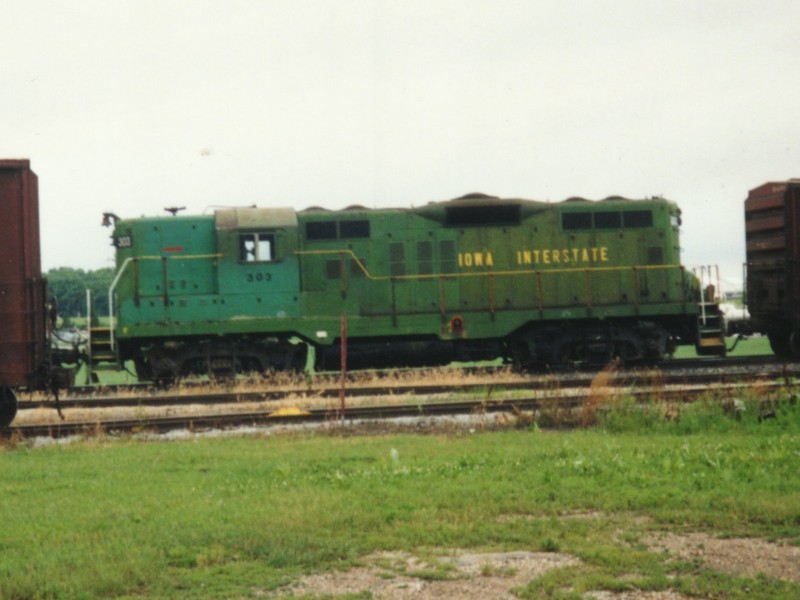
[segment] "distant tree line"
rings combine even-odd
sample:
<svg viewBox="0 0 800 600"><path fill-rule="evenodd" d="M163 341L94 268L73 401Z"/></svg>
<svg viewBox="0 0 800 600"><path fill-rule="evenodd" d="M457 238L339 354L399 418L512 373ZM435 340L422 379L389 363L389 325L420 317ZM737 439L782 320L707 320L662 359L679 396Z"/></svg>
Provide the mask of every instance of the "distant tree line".
<svg viewBox="0 0 800 600"><path fill-rule="evenodd" d="M95 316L108 314L108 290L114 275L112 268L104 268L86 271L67 267L60 267L46 272L45 276L48 281L49 294L57 300L59 317L68 318L86 316L87 311L86 294L87 289L92 290L93 304L92 312Z"/></svg>

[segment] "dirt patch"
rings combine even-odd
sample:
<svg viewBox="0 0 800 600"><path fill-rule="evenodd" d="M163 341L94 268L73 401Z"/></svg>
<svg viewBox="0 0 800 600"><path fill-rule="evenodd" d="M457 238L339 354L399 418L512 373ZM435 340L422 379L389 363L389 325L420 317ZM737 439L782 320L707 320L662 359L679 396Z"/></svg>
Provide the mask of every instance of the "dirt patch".
<svg viewBox="0 0 800 600"><path fill-rule="evenodd" d="M438 600L442 598L458 598L468 600L517 598L511 591L522 587L550 570L579 565L579 560L566 554L525 552L487 553L472 553L461 550L443 553L441 550L423 558L404 553L378 553L364 557L362 566L349 570L310 575L271 594L255 591L256 596L279 598L298 596L334 596L348 594L367 594L376 600ZM696 560L713 569L739 576L753 576L761 575L800 583L800 548L771 543L761 539L718 539L704 533L681 534L650 534L642 540L651 550L665 552L685 560ZM597 590L588 592L583 596L588 600L686 600L684 596L672 590L615 592ZM603 517L603 513L594 511L576 511L560 517L591 520ZM528 515L512 515L519 518L535 518Z"/></svg>
<svg viewBox="0 0 800 600"><path fill-rule="evenodd" d="M636 590L638 591L616 593L612 592L604 591L587 592L584 598L594 600L684 600L688 597L673 591L653 591L649 592Z"/></svg>
<svg viewBox="0 0 800 600"><path fill-rule="evenodd" d="M648 537L643 540L651 549L665 551L684 559L702 561L706 566L721 571L741 576L755 576L761 573L769 577L796 582L800 582L800 547L775 544L762 539L746 538L718 539L704 533L692 533L686 535L666 534Z"/></svg>
<svg viewBox="0 0 800 600"><path fill-rule="evenodd" d="M387 600L459 598L464 600L507 599L517 598L509 590L524 586L532 580L550 570L578 564L578 560L568 555L553 553L517 552L479 554L460 552L425 560L403 553L379 553L364 558L365 566L347 571L311 575L269 596L276 598L298 595L334 595L370 592L375 600Z"/></svg>
<svg viewBox="0 0 800 600"><path fill-rule="evenodd" d="M582 521L591 521L610 518L607 514L600 511L591 510L585 511L566 511L554 515L538 514L510 514L502 515L497 518L498 522L503 523L523 521L544 521L552 519Z"/></svg>

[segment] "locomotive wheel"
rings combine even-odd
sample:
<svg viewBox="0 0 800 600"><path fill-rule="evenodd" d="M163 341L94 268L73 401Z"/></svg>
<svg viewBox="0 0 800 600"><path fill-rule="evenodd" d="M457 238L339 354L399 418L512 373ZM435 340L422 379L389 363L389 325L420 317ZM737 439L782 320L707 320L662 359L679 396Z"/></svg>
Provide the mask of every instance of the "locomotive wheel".
<svg viewBox="0 0 800 600"><path fill-rule="evenodd" d="M144 358L138 357L140 358L136 358L134 362L136 375L140 381L147 380L153 381L153 375L149 365Z"/></svg>
<svg viewBox="0 0 800 600"><path fill-rule="evenodd" d="M15 417L17 412L17 398L15 393L11 388L3 387L0 390L0 428L8 427Z"/></svg>
<svg viewBox="0 0 800 600"><path fill-rule="evenodd" d="M800 330L794 330L790 337L789 348L791 355L795 358L800 358Z"/></svg>
<svg viewBox="0 0 800 600"><path fill-rule="evenodd" d="M533 367L533 341L522 337L510 340L507 345L507 356L504 358L510 362L515 370L524 371Z"/></svg>
<svg viewBox="0 0 800 600"><path fill-rule="evenodd" d="M216 357L208 359L207 374L210 380L221 382L229 382L235 380L236 374L244 370L239 360L233 357Z"/></svg>
<svg viewBox="0 0 800 600"><path fill-rule="evenodd" d="M616 356L616 350L612 341L604 336L597 335L580 345L579 355L583 360L590 364L600 365L604 365L613 360Z"/></svg>
<svg viewBox="0 0 800 600"><path fill-rule="evenodd" d="M768 337L771 348L775 355L782 357L788 357L792 356L792 336L786 332L773 330L773 331L768 332Z"/></svg>
<svg viewBox="0 0 800 600"><path fill-rule="evenodd" d="M550 363L550 367L557 368L563 368L575 365L576 361L575 357L576 345L570 340L555 340L551 350Z"/></svg>
<svg viewBox="0 0 800 600"><path fill-rule="evenodd" d="M178 365L172 358L166 357L162 357L150 364L152 372L152 380L159 386L164 387L168 387L174 384L178 377L179 373Z"/></svg>

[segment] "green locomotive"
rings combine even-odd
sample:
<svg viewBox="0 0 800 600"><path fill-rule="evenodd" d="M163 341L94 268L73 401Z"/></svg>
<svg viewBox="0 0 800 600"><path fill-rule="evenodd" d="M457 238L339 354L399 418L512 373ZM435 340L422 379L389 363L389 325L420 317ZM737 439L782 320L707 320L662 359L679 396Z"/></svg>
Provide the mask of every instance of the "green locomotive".
<svg viewBox="0 0 800 600"><path fill-rule="evenodd" d="M432 365L497 358L526 367L585 361L660 359L680 344L695 344L703 354L724 354L723 324L713 302L702 302L696 279L680 265L679 231L680 211L676 204L664 199L543 202L471 194L457 199L408 209L371 209L355 206L337 212L314 208L299 212L282 208L237 208L218 210L211 216L178 216L115 221L113 239L117 255L117 273L112 289L114 313L113 340L119 361L134 360L140 377L166 381L185 374L304 368L311 348L316 369L339 368L341 317L346 313L349 368Z"/></svg>

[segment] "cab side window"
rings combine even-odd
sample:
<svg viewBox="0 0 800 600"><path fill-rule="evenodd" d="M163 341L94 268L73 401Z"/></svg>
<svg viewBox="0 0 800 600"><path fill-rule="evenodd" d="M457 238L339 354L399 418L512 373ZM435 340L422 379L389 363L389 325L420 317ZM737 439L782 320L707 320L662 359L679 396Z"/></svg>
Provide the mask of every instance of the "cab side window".
<svg viewBox="0 0 800 600"><path fill-rule="evenodd" d="M240 257L240 262L273 262L275 259L275 234L261 232L253 233L241 234L239 239Z"/></svg>

